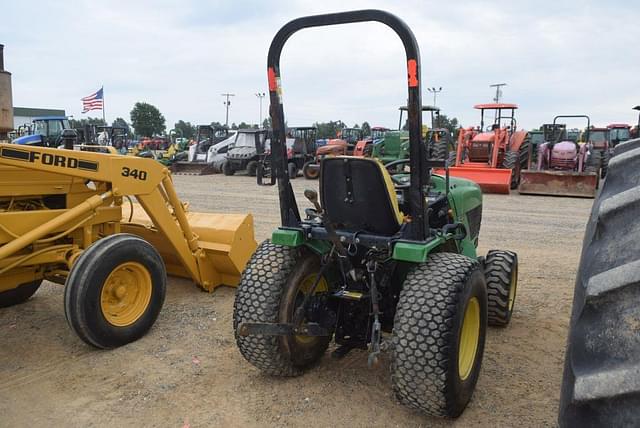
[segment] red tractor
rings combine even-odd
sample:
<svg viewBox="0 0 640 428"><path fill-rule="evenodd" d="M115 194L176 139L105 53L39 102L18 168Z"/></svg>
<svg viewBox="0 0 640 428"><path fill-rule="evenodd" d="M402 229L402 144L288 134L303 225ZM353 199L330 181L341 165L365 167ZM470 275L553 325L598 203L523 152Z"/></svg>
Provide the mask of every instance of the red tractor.
<svg viewBox="0 0 640 428"><path fill-rule="evenodd" d="M528 166L530 154L528 145L529 141L527 131L517 131L514 112L518 108L516 104L494 103L474 105L474 108L481 110L481 118L480 127L461 129L459 133L455 161L449 166L449 175L465 178L476 182L485 193L498 193L507 194L518 186L520 179L520 172ZM493 110L495 114L493 122L485 129L485 110ZM444 174L445 170L435 170L435 174Z"/></svg>
<svg viewBox="0 0 640 428"><path fill-rule="evenodd" d="M372 127L371 130L371 135L368 136L361 140L357 141L356 145L353 152L353 156L370 157L372 150L372 146L375 141L380 140L384 138L384 133L390 130L390 129L383 127Z"/></svg>
<svg viewBox="0 0 640 428"><path fill-rule="evenodd" d="M363 139L363 134L361 129L357 128L343 128L338 134L337 138L325 140L326 144L319 145L316 151L314 159L305 163L303 167L303 174L306 179L316 179L319 177L320 165L320 160L325 157L330 156L337 156L352 155L357 142Z"/></svg>

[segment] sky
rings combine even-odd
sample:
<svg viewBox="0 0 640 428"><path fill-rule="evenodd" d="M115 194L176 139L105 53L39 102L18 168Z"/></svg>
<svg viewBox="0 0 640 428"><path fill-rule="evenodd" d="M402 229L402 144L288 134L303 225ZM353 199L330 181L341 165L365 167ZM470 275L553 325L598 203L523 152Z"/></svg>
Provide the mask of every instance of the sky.
<svg viewBox="0 0 640 428"><path fill-rule="evenodd" d="M129 111L138 100L156 105L167 119L167 131L178 119L200 124L226 120L223 93L232 93L228 123L258 123L261 105L256 93L268 92L266 69L267 48L278 29L291 19L307 15L367 8L387 10L404 20L414 32L421 50L423 104L434 104L427 87L442 87L436 103L446 115L458 118L465 127L479 124L479 114L472 105L491 101L496 92L488 85L505 82L502 101L518 104L518 128L530 129L551 121L556 114L588 114L595 126L615 122L636 123L639 115L630 108L640 104L640 1L533 1L322 0L246 0L183 0L23 1L0 0L3 23L0 27L0 43L5 45L5 69L12 73L14 106L62 109L75 118L102 116L98 111L83 116L80 99L104 86L106 119L111 122L118 116L129 121ZM398 127L398 107L406 102L406 65L402 46L396 35L381 23L363 23L301 30L288 41L283 50L281 68L286 120L290 126L340 119L350 125L367 121L373 126ZM268 113L268 96L262 102L263 119Z"/></svg>

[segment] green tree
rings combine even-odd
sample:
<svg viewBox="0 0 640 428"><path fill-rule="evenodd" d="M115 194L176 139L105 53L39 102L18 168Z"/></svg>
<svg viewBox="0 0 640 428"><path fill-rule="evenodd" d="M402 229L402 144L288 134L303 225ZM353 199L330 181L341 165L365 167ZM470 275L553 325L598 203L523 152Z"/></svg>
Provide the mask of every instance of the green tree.
<svg viewBox="0 0 640 428"><path fill-rule="evenodd" d="M158 108L150 104L142 102L137 102L131 111L130 116L132 125L139 136L150 137L161 134L165 131L165 118L158 109Z"/></svg>
<svg viewBox="0 0 640 428"><path fill-rule="evenodd" d="M439 117L437 115L435 121L436 119L435 127L440 128L445 128L449 130L454 138L457 138L457 136L460 126L458 119L454 117L450 119L446 114L440 114Z"/></svg>
<svg viewBox="0 0 640 428"><path fill-rule="evenodd" d="M190 139L194 137L195 137L197 131L197 127L193 125L189 122L186 122L182 120L180 120L174 124L174 129L179 129L182 133L182 137L185 138Z"/></svg>
<svg viewBox="0 0 640 428"><path fill-rule="evenodd" d="M238 127L235 123L234 121L231 126L232 131L233 130L237 130L238 128Z"/></svg>
<svg viewBox="0 0 640 428"><path fill-rule="evenodd" d="M113 127L120 127L125 128L128 133L129 131L129 126L127 122L122 118L119 117L115 119L112 124Z"/></svg>
<svg viewBox="0 0 640 428"><path fill-rule="evenodd" d="M323 123L316 122L314 125L318 130L317 134L319 138L327 138L331 139L336 138L339 131L347 126L340 120L336 121L322 122Z"/></svg>
<svg viewBox="0 0 640 428"><path fill-rule="evenodd" d="M367 136L371 135L371 128L370 124L366 121L364 123L363 121L361 128L364 135Z"/></svg>
<svg viewBox="0 0 640 428"><path fill-rule="evenodd" d="M271 119L272 118L268 117L264 119L262 123L262 127L266 129L270 129L271 127Z"/></svg>
<svg viewBox="0 0 640 428"><path fill-rule="evenodd" d="M243 121L239 124L238 125L238 129L247 129L251 128L251 125L248 124Z"/></svg>
<svg viewBox="0 0 640 428"><path fill-rule="evenodd" d="M224 128L225 126L219 122L217 121L213 121L215 122L211 122L211 126L215 128Z"/></svg>

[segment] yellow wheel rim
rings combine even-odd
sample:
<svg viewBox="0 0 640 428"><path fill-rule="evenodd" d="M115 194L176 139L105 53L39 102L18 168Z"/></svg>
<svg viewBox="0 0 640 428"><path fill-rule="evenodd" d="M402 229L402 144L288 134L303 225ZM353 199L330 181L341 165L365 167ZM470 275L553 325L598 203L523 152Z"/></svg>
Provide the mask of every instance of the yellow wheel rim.
<svg viewBox="0 0 640 428"><path fill-rule="evenodd" d="M479 341L480 327L480 306L478 298L474 297L469 300L466 307L460 335L458 354L458 368L460 377L464 382L469 376L474 366L475 358Z"/></svg>
<svg viewBox="0 0 640 428"><path fill-rule="evenodd" d="M125 327L133 324L143 315L150 303L152 292L152 283L150 274L144 266L136 262L126 262L116 267L109 275L103 285L101 293L101 308L104 318L111 324L118 327Z"/></svg>
<svg viewBox="0 0 640 428"><path fill-rule="evenodd" d="M508 309L510 313L513 309L514 304L516 295L518 270L516 265L515 269L513 269L512 274L511 282L509 291L508 304Z"/></svg>
<svg viewBox="0 0 640 428"><path fill-rule="evenodd" d="M309 293L316 279L317 274L309 274L301 281L298 290L298 294L302 294L303 298ZM312 343L317 340L317 337L309 336L304 336L296 335L294 337L296 342L303 344L307 344ZM315 294L328 291L328 286L326 281L324 277L321 277L319 282L315 289Z"/></svg>

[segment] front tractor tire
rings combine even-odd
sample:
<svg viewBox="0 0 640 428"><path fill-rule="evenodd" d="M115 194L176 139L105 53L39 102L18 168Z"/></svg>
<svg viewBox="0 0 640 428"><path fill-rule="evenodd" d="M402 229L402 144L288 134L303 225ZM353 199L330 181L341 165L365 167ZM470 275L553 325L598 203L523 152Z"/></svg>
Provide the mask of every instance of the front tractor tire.
<svg viewBox="0 0 640 428"><path fill-rule="evenodd" d="M236 295L233 321L236 340L240 352L247 361L265 373L274 376L297 376L318 362L328 347L331 337L287 336L240 336L238 330L241 323L246 322L275 323L292 323L295 310L302 302L305 293L312 285L320 268L319 258L315 254L301 252L301 250L277 245L265 240L258 248L249 262L242 276ZM326 280L322 277L315 293L328 292L328 287Z"/></svg>
<svg viewBox="0 0 640 428"><path fill-rule="evenodd" d="M488 325L495 326L503 327L508 325L512 316L517 291L518 273L518 259L516 253L508 251L492 250L487 253L484 265L484 270L486 282L488 299Z"/></svg>
<svg viewBox="0 0 640 428"><path fill-rule="evenodd" d="M81 254L73 265L65 284L64 301L66 319L74 332L85 342L98 348L109 349L121 346L134 341L145 335L153 325L157 318L164 302L166 291L166 272L164 262L154 247L144 240L134 235L121 233L102 238L94 243Z"/></svg>
<svg viewBox="0 0 640 428"><path fill-rule="evenodd" d="M399 300L394 321L391 372L394 393L401 403L434 416L455 418L461 414L471 398L479 375L483 354L487 322L487 297L484 275L478 262L465 256L451 253L437 253L429 256L427 262L416 265L407 274Z"/></svg>

